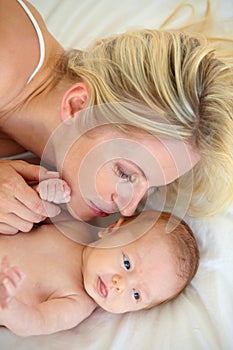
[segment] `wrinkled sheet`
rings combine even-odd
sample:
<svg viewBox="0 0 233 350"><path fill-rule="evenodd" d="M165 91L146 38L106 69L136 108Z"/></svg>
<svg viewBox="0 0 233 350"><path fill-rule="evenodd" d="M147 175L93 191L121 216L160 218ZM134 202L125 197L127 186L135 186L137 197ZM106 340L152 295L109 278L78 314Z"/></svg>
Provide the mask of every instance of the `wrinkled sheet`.
<svg viewBox="0 0 233 350"><path fill-rule="evenodd" d="M135 313L120 315L114 315L98 309L86 320L74 329L47 336L35 336L27 338L20 338L3 327L0 328L0 350L66 350L118 350L122 349L135 350L178 350L182 349L195 350L233 350L233 210L207 220L187 219L198 241L200 252L200 264L197 274L189 286L176 300L148 311L142 311ZM179 2L174 0L119 0L115 3L111 0L48 0L32 0L31 2L37 7L45 19L50 30L62 44L66 48L82 48L95 39L130 28L147 27L158 27ZM214 8L219 17L233 14L232 0L226 1L213 1ZM202 1L193 1L196 5L198 12L203 10Z"/></svg>

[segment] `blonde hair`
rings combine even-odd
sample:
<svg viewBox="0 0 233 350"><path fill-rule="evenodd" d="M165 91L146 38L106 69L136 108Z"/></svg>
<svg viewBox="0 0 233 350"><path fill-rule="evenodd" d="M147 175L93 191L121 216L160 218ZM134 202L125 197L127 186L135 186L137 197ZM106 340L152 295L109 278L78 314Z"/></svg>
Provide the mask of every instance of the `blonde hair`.
<svg viewBox="0 0 233 350"><path fill-rule="evenodd" d="M179 190L186 191L190 183L190 172L192 172L194 184L188 214L194 216L204 216L211 215L228 207L233 200L233 118L232 114L233 106L233 83L232 64L233 58L232 41L226 41L228 45L227 49L221 45L224 41L220 39L207 38L197 32L198 28L206 33L206 23L210 23L209 12L204 21L185 27L181 30L166 30L140 29L113 36L100 41L85 51L74 50L66 53L60 64L62 73L73 81L82 80L88 85L90 96L88 106L98 105L99 110L109 123L117 123L121 125L131 125L158 137L166 137L178 139L196 145L200 153L201 159L193 169L182 177L182 189L179 178L167 187L167 200L172 206ZM195 32L189 31L195 28Z"/></svg>
<svg viewBox="0 0 233 350"><path fill-rule="evenodd" d="M174 258L175 263L177 267L177 275L180 280L180 289L176 293L165 300L159 303L159 305L163 304L176 298L181 294L196 274L199 264L199 252L197 242L191 229L186 223L186 222L168 212L161 212L158 223L159 222L164 224L164 233L167 237L167 242ZM166 234L166 226L169 220L172 220L174 224L174 229L170 232ZM158 302L155 298L145 309L149 309L153 307L158 305Z"/></svg>

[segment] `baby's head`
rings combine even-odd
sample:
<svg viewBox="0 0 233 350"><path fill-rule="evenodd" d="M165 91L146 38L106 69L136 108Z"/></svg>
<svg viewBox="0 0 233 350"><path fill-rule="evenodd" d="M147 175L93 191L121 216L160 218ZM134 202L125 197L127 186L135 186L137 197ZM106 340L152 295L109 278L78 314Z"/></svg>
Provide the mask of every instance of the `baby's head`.
<svg viewBox="0 0 233 350"><path fill-rule="evenodd" d="M157 222L149 232L152 239L155 239L155 235L158 234L158 230L160 230L161 237L165 244L167 244L168 251L171 256L171 260L174 264L175 270L174 288L171 292L169 296L159 301L155 298L147 308L149 308L169 301L176 298L185 289L197 272L199 261L199 252L196 240L190 227L181 219L167 212L162 212ZM171 232L168 228L170 224L171 228Z"/></svg>
<svg viewBox="0 0 233 350"><path fill-rule="evenodd" d="M85 288L88 293L103 309L115 313L120 313L150 308L173 299L181 293L196 273L198 265L199 255L197 245L191 230L186 223L168 213L159 213L155 211L146 211L132 218L122 219L107 229L103 237L93 245L86 248L84 252L83 276ZM171 227L171 232L167 234L168 222Z"/></svg>

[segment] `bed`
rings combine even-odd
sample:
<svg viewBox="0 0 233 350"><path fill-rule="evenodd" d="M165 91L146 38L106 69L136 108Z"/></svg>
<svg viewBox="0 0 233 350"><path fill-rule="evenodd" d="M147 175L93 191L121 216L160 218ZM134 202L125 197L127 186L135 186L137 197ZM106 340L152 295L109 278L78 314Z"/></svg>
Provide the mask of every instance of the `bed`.
<svg viewBox="0 0 233 350"><path fill-rule="evenodd" d="M85 321L73 329L47 336L35 336L27 338L18 337L3 327L0 328L0 350L65 350L118 350L122 349L135 350L178 350L182 349L193 350L233 350L233 207L232 210L208 219L194 219L186 218L194 232L197 239L200 251L200 264L197 274L191 283L186 289L176 300L147 311L121 315L114 315L98 309ZM179 0L119 0L115 3L111 0L48 0L31 0L43 16L50 30L65 48L77 47L82 48L95 39L130 28L146 27L158 27L174 8L179 4ZM214 1L213 5L214 11L221 17L233 15L232 0ZM204 1L199 0L193 1L198 14L204 9ZM186 13L181 12L180 21L187 19L189 8Z"/></svg>

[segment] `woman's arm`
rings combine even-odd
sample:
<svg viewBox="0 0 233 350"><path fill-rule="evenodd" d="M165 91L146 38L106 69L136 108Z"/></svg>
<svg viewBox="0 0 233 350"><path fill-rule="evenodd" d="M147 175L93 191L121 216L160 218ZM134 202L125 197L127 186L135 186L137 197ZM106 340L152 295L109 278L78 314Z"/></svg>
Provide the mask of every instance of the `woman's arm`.
<svg viewBox="0 0 233 350"><path fill-rule="evenodd" d="M3 157L15 156L16 155L25 152L25 149L15 141L12 139L7 135L0 130L0 146L1 144L0 151L0 158Z"/></svg>

